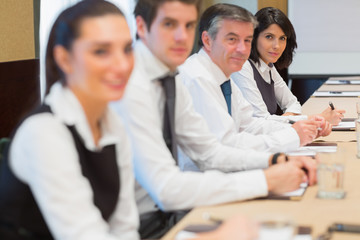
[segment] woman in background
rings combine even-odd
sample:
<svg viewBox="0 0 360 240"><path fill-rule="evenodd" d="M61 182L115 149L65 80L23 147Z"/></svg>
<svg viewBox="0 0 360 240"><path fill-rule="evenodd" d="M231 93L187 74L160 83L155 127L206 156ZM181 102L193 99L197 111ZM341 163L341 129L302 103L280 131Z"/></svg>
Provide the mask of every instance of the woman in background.
<svg viewBox="0 0 360 240"><path fill-rule="evenodd" d="M276 69L288 68L292 61L294 52L297 45L295 32L291 23L284 13L275 8L268 7L260 10L255 15L259 23L257 27L254 31L254 37L252 43L250 58L243 66L241 71L235 73L231 76L242 92L244 96L254 108L254 116L283 120L291 119L296 120L307 118L307 116L301 116L293 117L301 114L301 106L297 99L292 93ZM320 115L332 124L337 126L343 117L345 111L336 109L334 111L328 106ZM276 115L278 104L283 113L281 117Z"/></svg>

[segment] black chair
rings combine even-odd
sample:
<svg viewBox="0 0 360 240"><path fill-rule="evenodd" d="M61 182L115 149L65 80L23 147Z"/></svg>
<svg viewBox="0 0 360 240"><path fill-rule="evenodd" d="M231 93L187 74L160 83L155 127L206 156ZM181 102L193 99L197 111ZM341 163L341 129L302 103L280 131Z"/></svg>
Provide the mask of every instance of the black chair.
<svg viewBox="0 0 360 240"><path fill-rule="evenodd" d="M5 138L1 138L0 141L0 165L1 165L3 157L4 153L5 155L5 150L7 146L10 142L10 138L3 137Z"/></svg>

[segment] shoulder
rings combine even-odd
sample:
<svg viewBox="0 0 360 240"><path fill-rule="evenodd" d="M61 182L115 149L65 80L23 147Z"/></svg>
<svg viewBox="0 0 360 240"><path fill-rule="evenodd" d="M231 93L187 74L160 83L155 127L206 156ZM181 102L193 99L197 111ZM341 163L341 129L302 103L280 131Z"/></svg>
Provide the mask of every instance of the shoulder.
<svg viewBox="0 0 360 240"><path fill-rule="evenodd" d="M232 77L236 79L251 80L254 78L253 69L248 59L243 65L240 71L236 72L233 75L232 73Z"/></svg>
<svg viewBox="0 0 360 240"><path fill-rule="evenodd" d="M108 115L110 119L111 117L111 129L110 127L111 134L115 135L117 139L116 148L118 159L119 164L122 166L131 164L131 145L129 137L129 132L128 134L127 129L123 123L120 117L114 112L110 109L109 108L109 113Z"/></svg>
<svg viewBox="0 0 360 240"><path fill-rule="evenodd" d="M205 58L196 52L195 54L191 55L183 64L179 66L179 73L178 77L187 88L192 87L194 87L194 85L197 85L207 79L211 78L211 72L208 70L210 69L207 65L206 59L202 59Z"/></svg>
<svg viewBox="0 0 360 240"><path fill-rule="evenodd" d="M55 163L55 158L61 158L62 164L65 164L73 155L76 152L73 138L67 127L51 113L38 113L40 114L33 115L25 119L18 128L12 140L10 151L12 167L15 167L20 175L29 169L33 169L35 171L34 167L36 166L43 169ZM61 156L66 156L64 160Z"/></svg>
<svg viewBox="0 0 360 240"><path fill-rule="evenodd" d="M239 87L256 84L255 83L254 78L253 69L248 59L244 64L241 70L232 74L231 77L234 81Z"/></svg>
<svg viewBox="0 0 360 240"><path fill-rule="evenodd" d="M182 74L194 76L199 76L202 74L199 72L203 72L205 68L205 64L204 60L200 59L203 57L200 54L196 53L187 58L185 62L181 65L179 67L179 73Z"/></svg>
<svg viewBox="0 0 360 240"><path fill-rule="evenodd" d="M25 119L21 124L16 131L14 138L20 135L23 136L35 137L37 136L41 137L42 136L51 136L51 135L60 133L67 129L65 125L52 113L46 112L42 113L38 113L30 116Z"/></svg>
<svg viewBox="0 0 360 240"><path fill-rule="evenodd" d="M271 69L272 76L273 74L273 79L275 82L278 81L284 81L283 79L277 70L275 66Z"/></svg>

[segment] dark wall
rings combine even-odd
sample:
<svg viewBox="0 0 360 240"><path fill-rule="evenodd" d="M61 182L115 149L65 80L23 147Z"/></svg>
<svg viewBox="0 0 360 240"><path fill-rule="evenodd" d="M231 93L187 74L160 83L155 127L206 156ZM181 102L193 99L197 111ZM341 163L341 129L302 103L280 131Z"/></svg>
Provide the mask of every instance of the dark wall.
<svg viewBox="0 0 360 240"><path fill-rule="evenodd" d="M311 78L309 79L293 79L292 82L292 87L291 89L293 93L298 99L301 105L307 101L310 97L327 79L320 79L322 78L316 79Z"/></svg>
<svg viewBox="0 0 360 240"><path fill-rule="evenodd" d="M39 64L39 60L35 59L29 60L0 63L0 92L1 90L0 99L0 137L9 137L12 131L22 117L36 105L40 102Z"/></svg>

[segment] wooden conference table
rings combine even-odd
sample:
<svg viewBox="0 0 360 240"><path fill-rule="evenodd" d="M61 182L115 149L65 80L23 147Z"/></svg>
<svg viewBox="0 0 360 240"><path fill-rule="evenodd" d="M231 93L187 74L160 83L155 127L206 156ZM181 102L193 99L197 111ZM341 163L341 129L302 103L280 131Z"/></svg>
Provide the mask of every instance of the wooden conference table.
<svg viewBox="0 0 360 240"><path fill-rule="evenodd" d="M334 141L338 143L338 149L344 149L346 165L345 169L344 186L346 193L346 197L340 200L320 199L316 197L318 187L314 186L308 187L301 200L297 201L285 200L273 200L259 199L225 204L208 207L199 207L194 209L161 239L173 239L177 232L186 226L192 224L211 224L210 222L203 219L203 214L208 213L215 218L223 219L227 219L235 215L242 215L254 218L270 214L277 215L285 215L291 218L300 226L310 226L312 229L312 235L313 239L325 232L330 225L336 222L341 223L360 224L360 160L356 156L356 135L355 131L334 131L327 137L320 138L320 140L327 141ZM319 113L327 107L330 99L338 109L339 107L347 111L344 117L353 118L357 117L355 102L360 101L358 97L334 98L331 99L324 97L311 97L303 106L303 110L304 114L312 114ZM331 240L351 240L360 239L360 234L340 233L336 233L332 235ZM334 86L325 86L328 88ZM360 90L360 85L357 86Z"/></svg>

